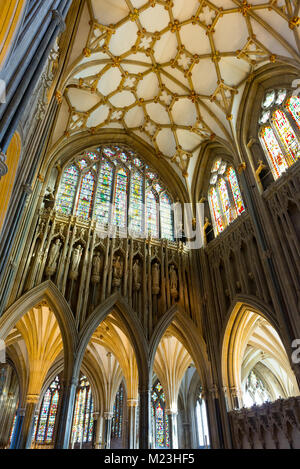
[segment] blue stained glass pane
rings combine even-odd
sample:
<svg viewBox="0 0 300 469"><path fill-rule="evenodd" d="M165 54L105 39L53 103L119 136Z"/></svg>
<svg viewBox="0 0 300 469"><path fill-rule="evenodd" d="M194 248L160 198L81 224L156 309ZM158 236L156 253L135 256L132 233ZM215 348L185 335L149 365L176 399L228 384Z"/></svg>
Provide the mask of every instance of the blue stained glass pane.
<svg viewBox="0 0 300 469"><path fill-rule="evenodd" d="M128 179L126 171L124 169L120 169L117 173L116 178L115 198L114 207L114 218L113 220L114 224L120 228L126 228L127 222L127 193Z"/></svg>
<svg viewBox="0 0 300 469"><path fill-rule="evenodd" d="M172 207L171 202L167 194L163 194L160 199L160 206L161 228L161 237L168 240L173 241L174 239L173 223L172 216Z"/></svg>
<svg viewBox="0 0 300 469"><path fill-rule="evenodd" d="M95 209L95 215L96 219L99 224L104 225L108 224L109 220L110 208L112 192L113 178L114 173L112 165L105 160L101 167L98 189L97 189Z"/></svg>
<svg viewBox="0 0 300 469"><path fill-rule="evenodd" d="M152 236L152 238L158 238L159 236L158 223L158 205L154 194L151 190L147 195L146 204L146 211L147 229L148 235Z"/></svg>
<svg viewBox="0 0 300 469"><path fill-rule="evenodd" d="M74 164L65 170L61 183L57 199L56 208L57 210L62 212L67 215L71 215L73 208L75 195L78 183L79 175L78 170Z"/></svg>
<svg viewBox="0 0 300 469"><path fill-rule="evenodd" d="M93 431L93 402L91 390L89 382L84 376L81 380L79 390L77 394L73 423L72 432L72 443L87 443L92 441Z"/></svg>
<svg viewBox="0 0 300 469"><path fill-rule="evenodd" d="M139 172L135 172L131 177L131 183L130 206L130 226L132 231L139 233L141 233L143 228L143 185L143 177Z"/></svg>
<svg viewBox="0 0 300 469"><path fill-rule="evenodd" d="M82 181L79 196L77 207L76 215L84 219L88 219L91 215L93 196L94 192L95 182L92 172L88 172L84 177Z"/></svg>

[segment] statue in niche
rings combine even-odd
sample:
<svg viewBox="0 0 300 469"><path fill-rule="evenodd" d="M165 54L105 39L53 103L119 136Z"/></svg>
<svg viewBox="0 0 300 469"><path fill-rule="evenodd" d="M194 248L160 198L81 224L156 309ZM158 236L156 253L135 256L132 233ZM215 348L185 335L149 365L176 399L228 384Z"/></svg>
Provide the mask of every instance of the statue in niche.
<svg viewBox="0 0 300 469"><path fill-rule="evenodd" d="M169 273L170 281L170 286L171 296L174 298L176 298L178 294L178 276L174 265L172 264L170 267Z"/></svg>
<svg viewBox="0 0 300 469"><path fill-rule="evenodd" d="M45 194L44 201L44 205L46 209L52 209L54 207L55 199L54 195L54 191L49 188L47 188L47 194Z"/></svg>
<svg viewBox="0 0 300 469"><path fill-rule="evenodd" d="M123 262L121 258L121 256L117 256L114 260L113 265L113 286L115 287L119 287L121 283L121 280L123 276Z"/></svg>
<svg viewBox="0 0 300 469"><path fill-rule="evenodd" d="M155 262L152 266L152 294L154 295L158 295L160 291L160 267L159 263Z"/></svg>
<svg viewBox="0 0 300 469"><path fill-rule="evenodd" d="M92 263L92 281L93 283L97 283L100 282L100 276L101 262L101 258L99 253L97 252L94 257Z"/></svg>
<svg viewBox="0 0 300 469"><path fill-rule="evenodd" d="M133 268L133 286L135 291L139 291L141 287L141 267L140 260L137 258L134 263Z"/></svg>
<svg viewBox="0 0 300 469"><path fill-rule="evenodd" d="M46 271L46 274L50 276L54 274L56 272L57 266L57 262L59 257L62 244L59 238L57 238L55 242L52 245L50 250L48 263Z"/></svg>
<svg viewBox="0 0 300 469"><path fill-rule="evenodd" d="M72 280L77 278L78 274L79 265L81 260L83 249L84 248L80 245L78 245L74 250L72 254L71 265L70 273L70 277Z"/></svg>

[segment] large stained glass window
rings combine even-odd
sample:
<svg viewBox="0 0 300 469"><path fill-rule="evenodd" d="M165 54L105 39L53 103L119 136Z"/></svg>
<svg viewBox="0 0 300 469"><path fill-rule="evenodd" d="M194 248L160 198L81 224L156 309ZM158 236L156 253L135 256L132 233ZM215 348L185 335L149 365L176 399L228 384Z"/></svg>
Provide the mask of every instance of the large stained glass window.
<svg viewBox="0 0 300 469"><path fill-rule="evenodd" d="M56 206L57 210L67 215L69 215L73 212L74 200L77 188L79 177L79 171L75 165L71 165L70 167L65 170L61 183L57 199Z"/></svg>
<svg viewBox="0 0 300 469"><path fill-rule="evenodd" d="M168 449L170 446L169 430L169 426L168 417L166 413L165 397L163 389L160 383L158 381L152 390L152 415L153 441L155 449Z"/></svg>
<svg viewBox="0 0 300 469"><path fill-rule="evenodd" d="M206 405L205 401L200 397L197 401L196 408L196 413L197 431L198 435L199 449L209 449L210 447L210 442L208 424Z"/></svg>
<svg viewBox="0 0 300 469"><path fill-rule="evenodd" d="M299 159L300 155L300 138L298 132L300 128L300 98L297 96L290 96L287 100L288 92L284 89L272 90L267 92L262 104L262 109L259 121L260 126L259 135L261 143L266 155L272 173L275 180L279 178L287 169Z"/></svg>
<svg viewBox="0 0 300 469"><path fill-rule="evenodd" d="M76 215L85 220L92 219L96 220L99 228L105 230L113 225L123 230L128 228L128 233L140 237L150 234L156 238L164 238L174 241L173 207L171 198L158 176L148 165L144 164L142 160L137 154L127 147L114 145L108 146L104 145L95 150L84 153L75 158L73 163L64 170L56 201L56 210L67 215Z"/></svg>
<svg viewBox="0 0 300 469"><path fill-rule="evenodd" d="M95 179L92 172L90 170L83 178L81 185L78 202L77 207L76 215L81 218L86 219L90 218L91 214L92 206L93 195L95 186Z"/></svg>
<svg viewBox="0 0 300 469"><path fill-rule="evenodd" d="M236 172L232 166L228 166L227 162L218 159L216 163L213 164L211 174L210 186L208 194L208 199L215 232L216 235L222 233L227 226L245 211L245 207L237 178Z"/></svg>
<svg viewBox="0 0 300 469"><path fill-rule="evenodd" d="M113 410L112 429L111 435L112 439L122 439L123 419L124 397L124 385L122 382L116 396L115 402Z"/></svg>
<svg viewBox="0 0 300 469"><path fill-rule="evenodd" d="M54 431L60 393L60 382L58 376L49 387L44 396L41 406L39 414L35 422L34 437L34 443L38 445L49 445L53 443Z"/></svg>
<svg viewBox="0 0 300 469"><path fill-rule="evenodd" d="M93 433L93 402L91 389L90 384L85 376L83 376L80 381L79 389L77 393L74 415L73 421L72 434L72 447L81 447L88 447L92 443Z"/></svg>

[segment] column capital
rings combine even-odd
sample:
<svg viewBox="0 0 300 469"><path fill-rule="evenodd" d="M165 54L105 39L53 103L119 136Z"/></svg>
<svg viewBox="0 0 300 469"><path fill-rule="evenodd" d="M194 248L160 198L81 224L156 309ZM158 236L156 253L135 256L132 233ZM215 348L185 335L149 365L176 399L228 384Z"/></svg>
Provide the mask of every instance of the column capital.
<svg viewBox="0 0 300 469"><path fill-rule="evenodd" d="M113 412L104 412L104 419L107 420L111 420L113 417Z"/></svg>
<svg viewBox="0 0 300 469"><path fill-rule="evenodd" d="M178 414L178 409L174 409L174 408L172 409L166 409L166 414L171 416L174 415L174 416Z"/></svg>
<svg viewBox="0 0 300 469"><path fill-rule="evenodd" d="M138 405L138 399L130 398L131 399L127 399L127 406L130 407L137 407Z"/></svg>
<svg viewBox="0 0 300 469"><path fill-rule="evenodd" d="M52 17L60 28L61 32L64 32L66 28L66 24L64 19L62 15L58 10L54 9L52 11L51 9L52 15Z"/></svg>
<svg viewBox="0 0 300 469"><path fill-rule="evenodd" d="M37 404L39 400L40 396L35 394L28 394L26 398L26 403L29 404Z"/></svg>

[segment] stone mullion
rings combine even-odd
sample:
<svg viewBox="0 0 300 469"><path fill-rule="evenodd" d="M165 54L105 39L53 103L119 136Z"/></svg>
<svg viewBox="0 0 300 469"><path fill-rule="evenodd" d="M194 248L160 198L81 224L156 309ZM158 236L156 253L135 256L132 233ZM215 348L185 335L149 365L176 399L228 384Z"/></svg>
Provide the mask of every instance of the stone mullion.
<svg viewBox="0 0 300 469"><path fill-rule="evenodd" d="M132 265L129 264L129 246L130 240L131 239L127 238L125 240L124 238L125 248L125 255L124 270L124 274L123 291L122 289L123 295L124 297L128 298L128 292L127 288L128 284L128 274L132 272Z"/></svg>
<svg viewBox="0 0 300 469"><path fill-rule="evenodd" d="M89 297L89 293L91 286L91 274L93 261L95 240L96 238L96 232L94 222L90 221L90 224L88 232L88 241L86 247L85 257L82 270L82 279L78 299L78 315L82 317L80 317L80 327L82 327L85 321L87 313L88 301Z"/></svg>
<svg viewBox="0 0 300 469"><path fill-rule="evenodd" d="M31 289L36 285L34 284L39 284L35 280L41 268L41 263L43 256L44 251L44 247L46 243L48 231L49 229L50 217L48 217L41 242L38 252L36 254L36 258L33 265L30 273L29 274L29 279L27 287L29 291ZM49 236L50 234L52 230L50 230Z"/></svg>
<svg viewBox="0 0 300 469"><path fill-rule="evenodd" d="M110 251L110 256L108 274L107 295L108 298L111 295L112 291L112 281L113 269L113 265L115 250L116 239L112 237Z"/></svg>
<svg viewBox="0 0 300 469"><path fill-rule="evenodd" d="M147 242L145 238L143 241L143 295L143 316L142 321L141 321L144 327L144 331L146 332L146 328L147 324L148 316L150 313L149 291L147 287L147 262L148 258L147 247Z"/></svg>
<svg viewBox="0 0 300 469"><path fill-rule="evenodd" d="M45 247L43 252L42 250L41 261L40 266L37 273L37 277L36 284L38 285L42 283L42 280L49 252L49 251L53 237L55 233L55 230L57 223L55 216L54 216L51 228L48 236L48 240L45 240Z"/></svg>
<svg viewBox="0 0 300 469"><path fill-rule="evenodd" d="M150 336L151 338L152 330L153 313L152 294L152 258L151 245L149 241L148 243L147 255L148 259L148 303L149 307L148 314L148 319L146 316L144 319L144 328L146 334L148 329L149 338ZM148 320L148 325L147 322L147 318Z"/></svg>
<svg viewBox="0 0 300 469"><path fill-rule="evenodd" d="M134 241L131 237L130 239L130 243L129 262L129 274L128 285L128 289L127 293L125 288L124 288L126 297L128 294L128 301L131 307L133 307L132 290L133 292L133 267L134 247ZM140 310L140 316L142 312ZM143 264L144 266L144 262L143 260Z"/></svg>
<svg viewBox="0 0 300 469"><path fill-rule="evenodd" d="M69 219L67 230L67 232L64 244L60 261L58 267L57 282L57 286L60 291L63 292L63 287L62 278L66 268L66 259L69 247L70 236L71 232L72 224L70 220Z"/></svg>
<svg viewBox="0 0 300 469"><path fill-rule="evenodd" d="M106 298L106 289L108 273L109 259L110 246L111 242L110 243L110 238L107 237L106 240L106 248L104 265L103 270L102 288L101 297L101 302L103 302Z"/></svg>
<svg viewBox="0 0 300 469"><path fill-rule="evenodd" d="M73 247L75 240L77 230L76 223L74 223L69 245L66 244L67 248L67 252L66 259L64 266L64 272L62 286L61 293L62 291L63 296L65 296L66 292L66 288L67 284L68 274L70 263Z"/></svg>
<svg viewBox="0 0 300 469"><path fill-rule="evenodd" d="M160 251L162 270L161 286L162 308L162 309L165 313L169 307L166 306L169 304L169 295L170 295L169 291L168 270L167 264L168 262L168 248L166 244L164 248L164 241L161 241L160 250Z"/></svg>

